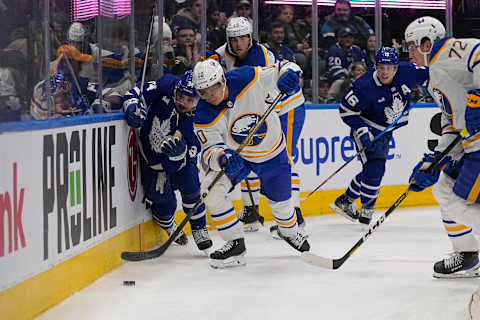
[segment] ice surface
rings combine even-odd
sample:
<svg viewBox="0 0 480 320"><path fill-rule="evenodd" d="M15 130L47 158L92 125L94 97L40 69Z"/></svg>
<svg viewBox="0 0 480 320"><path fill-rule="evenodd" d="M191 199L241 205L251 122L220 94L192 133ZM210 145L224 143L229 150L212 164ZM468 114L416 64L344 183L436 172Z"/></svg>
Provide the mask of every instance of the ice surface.
<svg viewBox="0 0 480 320"><path fill-rule="evenodd" d="M452 250L442 225L438 208L421 208L417 209L397 209L339 270L325 270L302 262L298 253L282 241L271 239L268 230L269 223L257 233L246 234L247 256L247 266L221 270L210 269L206 256L195 248L192 238L187 247L172 246L161 258L143 262L130 262L99 279L91 285L40 316L36 319L117 319L174 319L178 320L215 319L223 320L258 319L290 320L319 319L351 320L356 319L394 319L445 320L468 319L467 307L471 295L477 287L478 279L442 280L432 278L433 263ZM344 217L335 216L310 217L306 219L312 251L326 257L337 258L344 254L364 233L360 225L347 221ZM215 248L220 247L223 243L216 232L211 232ZM123 280L136 280L136 286L123 286Z"/></svg>

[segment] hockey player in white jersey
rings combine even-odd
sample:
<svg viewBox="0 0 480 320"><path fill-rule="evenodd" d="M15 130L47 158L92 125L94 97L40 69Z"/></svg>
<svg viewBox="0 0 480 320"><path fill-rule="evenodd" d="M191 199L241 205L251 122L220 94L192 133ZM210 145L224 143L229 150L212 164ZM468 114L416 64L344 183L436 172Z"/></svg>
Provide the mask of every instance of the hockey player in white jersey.
<svg viewBox="0 0 480 320"><path fill-rule="evenodd" d="M266 67L275 63L276 59L274 54L262 44L258 44L253 37L253 30L250 22L245 17L235 17L230 19L226 29L227 42L213 52L206 53L209 58L213 58L224 64L227 72L238 68L242 66L255 66ZM287 153L292 159L297 151L297 143L304 124L305 116L304 97L301 88L297 88L299 89L293 94L284 98L275 110L280 116L281 126L286 139ZM251 203L248 187L245 181L240 182L242 198L244 205L244 209L240 214L240 218L244 223L244 230L249 232L258 230L257 214L261 188L258 176L252 171L247 178L254 203ZM299 174L292 169L292 196L299 226L303 227L305 224L300 208L300 179ZM276 230L279 226L273 226L271 229L272 234L277 234Z"/></svg>
<svg viewBox="0 0 480 320"><path fill-rule="evenodd" d="M434 184L433 193L440 206L442 221L453 246L454 252L450 257L434 263L434 276L441 278L466 277L478 275L479 262L478 253L478 242L472 233L472 226L480 230L480 39L458 39L451 37L445 37L445 29L441 22L431 17L422 17L412 22L405 31L405 38L408 44L410 59L420 65L429 64L430 79L428 89L442 111L442 135L434 153L427 153L415 167L411 176L411 190L420 191ZM438 154L445 149L448 144L455 139L463 128L467 129L469 135L448 154L432 174L428 174L424 171Z"/></svg>
<svg viewBox="0 0 480 320"><path fill-rule="evenodd" d="M194 85L201 98L197 106L194 124L195 131L202 147L201 159L208 172L202 186L207 187L222 168L226 173L210 192L206 200L212 219L222 238L226 241L225 245L210 255L211 266L220 268L246 264L245 256L246 250L243 232L231 201L227 200L227 193L252 170L258 175L264 192L272 209L274 218L279 225L279 234L286 242L299 251L308 251L310 247L305 235L298 230L296 217L291 198L291 168L285 145L285 137L282 131L279 118L276 113L271 113L249 143L238 156L235 151L266 110L268 104L276 97L280 90L291 95L299 88L299 67L293 63L277 63L268 67L253 67L245 66L239 69L224 73L222 66L215 60L208 59L197 64L194 69Z"/></svg>

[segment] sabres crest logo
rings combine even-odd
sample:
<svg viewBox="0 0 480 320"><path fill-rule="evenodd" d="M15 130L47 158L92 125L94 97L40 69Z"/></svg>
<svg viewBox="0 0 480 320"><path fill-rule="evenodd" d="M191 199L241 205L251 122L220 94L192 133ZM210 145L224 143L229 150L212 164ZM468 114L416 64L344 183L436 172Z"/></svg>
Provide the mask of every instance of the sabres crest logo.
<svg viewBox="0 0 480 320"><path fill-rule="evenodd" d="M233 122L230 128L230 134L232 138L237 144L241 144L247 136L253 127L254 127L261 117L259 114L253 113L248 113L238 116ZM263 140L268 130L269 129L265 121L257 131L248 145L249 146L256 146L260 144Z"/></svg>

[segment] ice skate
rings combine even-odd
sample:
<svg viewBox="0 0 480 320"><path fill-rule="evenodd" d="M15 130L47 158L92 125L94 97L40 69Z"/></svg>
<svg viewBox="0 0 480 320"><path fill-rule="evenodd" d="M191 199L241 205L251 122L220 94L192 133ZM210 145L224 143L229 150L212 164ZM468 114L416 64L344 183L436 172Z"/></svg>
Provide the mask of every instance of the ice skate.
<svg viewBox="0 0 480 320"><path fill-rule="evenodd" d="M221 269L230 267L234 267L246 265L246 261L245 257L246 251L245 245L244 238L238 238L240 239L230 240L225 243L223 247L222 247L210 254L210 267L217 269Z"/></svg>
<svg viewBox="0 0 480 320"><path fill-rule="evenodd" d="M479 277L480 275L479 269L480 265L478 256L478 252L454 252L451 256L435 263L433 277L438 278L470 278Z"/></svg>
<svg viewBox="0 0 480 320"><path fill-rule="evenodd" d="M297 230L297 234L290 236L283 235L279 227L278 231L278 235L284 240L291 246L297 250L301 252L309 251L310 250L310 246L307 239L307 235L302 232L300 231L302 230Z"/></svg>
<svg viewBox="0 0 480 320"><path fill-rule="evenodd" d="M197 246L199 250L204 251L207 253L209 248L212 247L213 243L209 235L208 231L206 227L198 229L193 229L192 231L192 235Z"/></svg>
<svg viewBox="0 0 480 320"><path fill-rule="evenodd" d="M256 209L258 213L258 205L254 205L256 206L245 206L242 210L238 215L238 219L242 222L244 223L243 228L245 232L255 232L259 230L259 222L257 218L256 211L255 212Z"/></svg>
<svg viewBox="0 0 480 320"><path fill-rule="evenodd" d="M469 305L469 311L471 319L472 320L480 320L480 288L479 288L472 294L471 299Z"/></svg>
<svg viewBox="0 0 480 320"><path fill-rule="evenodd" d="M361 224L369 225L371 221L374 211L372 208L362 208L359 215L358 220Z"/></svg>
<svg viewBox="0 0 480 320"><path fill-rule="evenodd" d="M187 244L188 243L188 239L183 230L179 232L179 233L174 241L177 244L183 246ZM170 228L164 229L168 234L169 236L175 232L175 231L178 227L176 223L174 222L172 226Z"/></svg>
<svg viewBox="0 0 480 320"><path fill-rule="evenodd" d="M346 194L343 194L337 198L334 203L329 206L330 208L342 216L353 222L355 222L358 218L359 214L357 210L356 209L356 205L349 199L348 198Z"/></svg>
<svg viewBox="0 0 480 320"><path fill-rule="evenodd" d="M308 234L305 233L305 226L306 224L301 212L300 208L296 207L295 206L295 210L297 217L297 221L298 227L303 230L301 230L307 239L308 238ZM269 230L272 237L273 238L278 240L282 240L283 238L279 236L278 231L278 225L274 224L276 225L271 226Z"/></svg>

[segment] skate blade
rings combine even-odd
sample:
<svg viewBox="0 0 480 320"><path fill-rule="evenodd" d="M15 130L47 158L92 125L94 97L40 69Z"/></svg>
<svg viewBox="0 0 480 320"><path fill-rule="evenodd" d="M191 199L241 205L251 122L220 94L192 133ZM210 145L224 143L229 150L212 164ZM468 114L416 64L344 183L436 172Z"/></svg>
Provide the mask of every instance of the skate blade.
<svg viewBox="0 0 480 320"><path fill-rule="evenodd" d="M357 222L357 219L353 218L347 214L340 208L334 204L330 204L332 205L329 205L330 209L331 209L336 212L340 215L353 222Z"/></svg>
<svg viewBox="0 0 480 320"><path fill-rule="evenodd" d="M221 269L237 267L246 265L246 259L244 255L240 255L240 256L231 257L224 260L209 259L211 260L209 262L212 269Z"/></svg>
<svg viewBox="0 0 480 320"><path fill-rule="evenodd" d="M468 311L469 309L470 319L473 320L480 320L480 298L478 294L477 293L473 293L470 301Z"/></svg>
<svg viewBox="0 0 480 320"><path fill-rule="evenodd" d="M270 233L273 239L278 240L284 240L279 236L278 231L278 226L275 225L270 228Z"/></svg>
<svg viewBox="0 0 480 320"><path fill-rule="evenodd" d="M243 227L244 232L257 232L259 229L259 224L258 222L254 222L256 223L244 224Z"/></svg>
<svg viewBox="0 0 480 320"><path fill-rule="evenodd" d="M434 272L432 275L434 278L441 279L453 279L472 278L479 278L480 276L480 271L478 268L477 270L467 271L456 272L451 274L442 274Z"/></svg>

